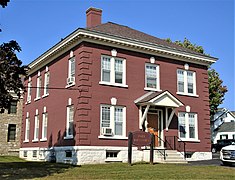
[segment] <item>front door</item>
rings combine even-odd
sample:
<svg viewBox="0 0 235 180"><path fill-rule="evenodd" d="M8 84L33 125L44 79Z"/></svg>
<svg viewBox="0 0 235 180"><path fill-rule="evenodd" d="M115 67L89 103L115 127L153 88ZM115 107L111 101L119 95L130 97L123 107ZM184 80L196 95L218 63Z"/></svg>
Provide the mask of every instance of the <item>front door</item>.
<svg viewBox="0 0 235 180"><path fill-rule="evenodd" d="M159 146L159 141L158 134L159 136L158 132L159 130L158 126L159 128L158 123L159 125L158 121L159 123L159 117L157 113L148 113L147 116L147 126L148 132L149 132L155 135L155 145L156 147Z"/></svg>

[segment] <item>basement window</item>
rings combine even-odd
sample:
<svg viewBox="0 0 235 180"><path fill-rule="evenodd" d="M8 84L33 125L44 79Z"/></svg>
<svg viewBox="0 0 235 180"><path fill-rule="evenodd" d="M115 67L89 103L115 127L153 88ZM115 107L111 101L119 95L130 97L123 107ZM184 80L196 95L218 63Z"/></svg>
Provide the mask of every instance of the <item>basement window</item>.
<svg viewBox="0 0 235 180"><path fill-rule="evenodd" d="M67 150L66 152L65 150L66 158L71 158L72 156L72 151L71 150Z"/></svg>
<svg viewBox="0 0 235 180"><path fill-rule="evenodd" d="M36 158L37 156L37 150L33 150L33 157Z"/></svg>
<svg viewBox="0 0 235 180"><path fill-rule="evenodd" d="M26 157L27 157L27 152L29 151L23 151L23 156Z"/></svg>
<svg viewBox="0 0 235 180"><path fill-rule="evenodd" d="M106 158L117 158L119 152L117 151L106 151Z"/></svg>

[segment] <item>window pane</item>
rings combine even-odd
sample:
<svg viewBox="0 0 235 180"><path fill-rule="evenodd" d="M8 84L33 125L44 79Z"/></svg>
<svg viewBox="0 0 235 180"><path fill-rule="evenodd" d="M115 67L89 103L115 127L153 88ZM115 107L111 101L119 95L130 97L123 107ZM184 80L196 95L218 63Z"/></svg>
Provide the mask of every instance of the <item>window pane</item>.
<svg viewBox="0 0 235 180"><path fill-rule="evenodd" d="M8 142L11 141L15 141L16 135L16 124L9 124L8 127Z"/></svg>
<svg viewBox="0 0 235 180"><path fill-rule="evenodd" d="M73 135L73 130L74 126L73 125L74 111L74 107L72 106L70 106L69 109L69 115L68 130L68 135Z"/></svg>
<svg viewBox="0 0 235 180"><path fill-rule="evenodd" d="M189 138L195 138L195 118L194 114L189 114Z"/></svg>
<svg viewBox="0 0 235 180"><path fill-rule="evenodd" d="M123 61L121 60L115 60L115 83L122 83L123 68Z"/></svg>
<svg viewBox="0 0 235 180"><path fill-rule="evenodd" d="M70 77L75 77L75 59L73 58L74 59L70 59Z"/></svg>
<svg viewBox="0 0 235 180"><path fill-rule="evenodd" d="M8 110L8 113L11 114L16 114L17 112L17 101L12 101Z"/></svg>
<svg viewBox="0 0 235 180"><path fill-rule="evenodd" d="M110 127L110 107L108 107L102 106L102 116L101 123L101 127Z"/></svg>
<svg viewBox="0 0 235 180"><path fill-rule="evenodd" d="M26 130L25 134L26 132L25 136L25 140L29 140L29 136L30 124L30 119L28 118L26 118Z"/></svg>
<svg viewBox="0 0 235 180"><path fill-rule="evenodd" d="M178 92L184 92L184 71L180 70L177 70L177 78Z"/></svg>
<svg viewBox="0 0 235 180"><path fill-rule="evenodd" d="M46 113L44 114L43 127L43 138L46 138L47 136L47 126L48 118L48 114Z"/></svg>
<svg viewBox="0 0 235 180"><path fill-rule="evenodd" d="M146 86L150 88L157 88L157 67L155 66L146 65Z"/></svg>
<svg viewBox="0 0 235 180"><path fill-rule="evenodd" d="M41 94L40 95L41 88L41 84L42 80L41 82L41 77L38 77L37 80L37 91L36 98L39 98Z"/></svg>
<svg viewBox="0 0 235 180"><path fill-rule="evenodd" d="M188 93L193 93L191 94L195 93L193 91L193 72L187 72L187 76L188 88Z"/></svg>
<svg viewBox="0 0 235 180"><path fill-rule="evenodd" d="M115 116L114 122L115 120L115 135L121 135L124 133L122 132L123 126L123 108L116 107L115 110L115 114L114 118Z"/></svg>
<svg viewBox="0 0 235 180"><path fill-rule="evenodd" d="M102 57L102 81L110 82L110 73L111 67L110 58L106 57Z"/></svg>
<svg viewBox="0 0 235 180"><path fill-rule="evenodd" d="M49 82L49 75L50 77L49 73L49 72L45 74L45 88L44 86L45 89L44 94L48 94Z"/></svg>
<svg viewBox="0 0 235 180"><path fill-rule="evenodd" d="M186 138L186 132L185 117L185 113L179 113L179 118L178 116L179 120L179 126L180 138Z"/></svg>

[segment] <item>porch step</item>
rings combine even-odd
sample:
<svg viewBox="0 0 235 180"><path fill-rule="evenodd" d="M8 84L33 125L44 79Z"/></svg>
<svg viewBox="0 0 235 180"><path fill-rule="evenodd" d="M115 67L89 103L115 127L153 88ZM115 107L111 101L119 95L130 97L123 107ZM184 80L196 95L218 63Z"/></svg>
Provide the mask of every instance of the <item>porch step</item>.
<svg viewBox="0 0 235 180"><path fill-rule="evenodd" d="M175 150L167 150L165 151L166 157L165 161L164 159L164 156L160 153L158 152L157 154L160 161L160 163L178 163L176 164L181 163L188 163L184 158L182 154L181 154Z"/></svg>

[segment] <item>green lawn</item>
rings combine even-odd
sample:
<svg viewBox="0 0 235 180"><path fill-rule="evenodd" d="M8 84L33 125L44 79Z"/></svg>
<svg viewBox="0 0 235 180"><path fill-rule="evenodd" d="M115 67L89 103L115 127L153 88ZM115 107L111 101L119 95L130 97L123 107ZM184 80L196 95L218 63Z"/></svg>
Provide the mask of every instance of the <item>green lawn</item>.
<svg viewBox="0 0 235 180"><path fill-rule="evenodd" d="M40 162L26 162L22 160L17 158L7 157L0 157L0 179L34 179L32 178L40 179L71 179L224 179L235 179L235 168L220 166L192 166L188 165L160 164L151 165L147 164L135 164L132 166L122 163L114 163L98 165L85 165L80 167L63 164L48 163Z"/></svg>

